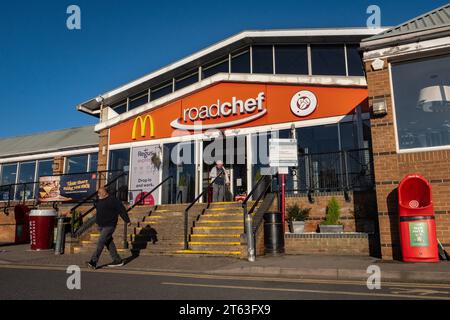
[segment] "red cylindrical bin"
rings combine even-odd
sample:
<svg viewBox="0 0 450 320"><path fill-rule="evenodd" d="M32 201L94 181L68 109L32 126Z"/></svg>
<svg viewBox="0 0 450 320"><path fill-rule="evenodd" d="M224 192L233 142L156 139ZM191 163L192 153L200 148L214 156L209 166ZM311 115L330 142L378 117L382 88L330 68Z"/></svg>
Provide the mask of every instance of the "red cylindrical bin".
<svg viewBox="0 0 450 320"><path fill-rule="evenodd" d="M408 262L439 262L438 247L436 231L435 215L432 198L431 186L427 180L421 176L416 174L412 174L405 177L401 182L398 189L399 209L400 240L402 251L403 261Z"/></svg>
<svg viewBox="0 0 450 320"><path fill-rule="evenodd" d="M30 230L31 250L47 250L52 249L54 240L54 233L55 221L57 214L55 210L32 210L29 216L30 218Z"/></svg>

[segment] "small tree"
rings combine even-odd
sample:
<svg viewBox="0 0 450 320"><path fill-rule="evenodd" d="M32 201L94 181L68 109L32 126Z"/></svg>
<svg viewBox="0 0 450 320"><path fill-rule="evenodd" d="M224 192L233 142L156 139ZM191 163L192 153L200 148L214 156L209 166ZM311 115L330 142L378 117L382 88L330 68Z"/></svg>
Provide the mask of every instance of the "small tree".
<svg viewBox="0 0 450 320"><path fill-rule="evenodd" d="M288 206L286 210L287 212L287 219L289 222L298 221L304 221L308 219L311 209L312 208L302 208L297 204L293 204L295 205Z"/></svg>
<svg viewBox="0 0 450 320"><path fill-rule="evenodd" d="M333 197L328 203L326 211L326 218L323 224L326 225L335 225L340 224L339 221L341 213L341 207L339 203L336 198Z"/></svg>

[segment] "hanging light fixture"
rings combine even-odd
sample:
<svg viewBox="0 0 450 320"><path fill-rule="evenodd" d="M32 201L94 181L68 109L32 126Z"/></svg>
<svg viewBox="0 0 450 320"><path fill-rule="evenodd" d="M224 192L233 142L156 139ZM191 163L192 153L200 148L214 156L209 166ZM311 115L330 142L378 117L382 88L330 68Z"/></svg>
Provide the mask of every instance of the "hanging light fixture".
<svg viewBox="0 0 450 320"><path fill-rule="evenodd" d="M426 112L450 112L450 86L446 85L436 85L432 86L426 87L420 90L417 108Z"/></svg>

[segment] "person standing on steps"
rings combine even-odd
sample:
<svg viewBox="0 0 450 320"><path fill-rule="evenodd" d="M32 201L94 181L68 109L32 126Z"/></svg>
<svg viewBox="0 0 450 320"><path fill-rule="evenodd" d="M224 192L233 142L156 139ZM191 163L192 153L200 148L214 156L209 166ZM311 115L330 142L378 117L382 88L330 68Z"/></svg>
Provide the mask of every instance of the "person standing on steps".
<svg viewBox="0 0 450 320"><path fill-rule="evenodd" d="M224 161L218 160L215 165L212 169L209 175L211 182L216 179L213 185L213 202L224 202L225 200L226 187L230 185L229 177L224 167Z"/></svg>
<svg viewBox="0 0 450 320"><path fill-rule="evenodd" d="M130 218L122 202L113 196L109 195L108 191L104 188L100 188L98 191L98 200L95 205L96 207L96 222L100 235L98 240L96 249L92 256L91 260L87 263L89 268L93 269L97 269L97 264L105 246L109 252L113 260L113 262L107 266L109 267L119 267L125 265L122 259L119 255L113 240L113 235L118 223L118 217L120 216L128 226L131 226Z"/></svg>

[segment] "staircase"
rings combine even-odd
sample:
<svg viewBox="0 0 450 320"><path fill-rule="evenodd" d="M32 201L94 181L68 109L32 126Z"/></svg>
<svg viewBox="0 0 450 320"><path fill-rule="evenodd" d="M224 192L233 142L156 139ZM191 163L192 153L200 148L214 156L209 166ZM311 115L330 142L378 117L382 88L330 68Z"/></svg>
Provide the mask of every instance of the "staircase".
<svg viewBox="0 0 450 320"><path fill-rule="evenodd" d="M184 250L184 211L186 204L151 206L137 206L129 213L132 226L128 228L127 240L129 244L129 249L124 249L124 222L120 219L114 235L114 241L119 253L125 256L132 253L138 255L200 255L217 256L240 257L242 250L239 236L244 232L242 208L240 203L232 202L230 203L218 203L212 204L205 210L206 204L196 204L189 212L189 225L191 226L189 238L189 250ZM85 234L73 249L73 253L91 253L95 248L99 235L95 227L85 233ZM156 243L154 236L156 231Z"/></svg>
<svg viewBox="0 0 450 320"><path fill-rule="evenodd" d="M239 257L242 253L240 237L244 231L243 220L243 211L240 203L234 202L229 203L218 203L212 204L193 224L190 236L189 246L190 250L180 250L175 253L187 255L201 255L224 256L232 256Z"/></svg>

